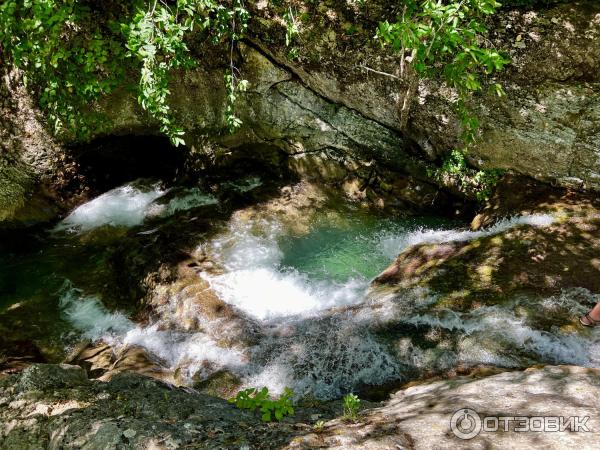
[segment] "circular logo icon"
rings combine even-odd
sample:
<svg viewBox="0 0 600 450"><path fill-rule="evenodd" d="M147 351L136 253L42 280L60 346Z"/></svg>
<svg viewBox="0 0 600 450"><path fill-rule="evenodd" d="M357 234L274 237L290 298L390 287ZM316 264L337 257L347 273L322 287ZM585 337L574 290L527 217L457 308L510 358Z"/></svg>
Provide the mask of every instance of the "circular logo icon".
<svg viewBox="0 0 600 450"><path fill-rule="evenodd" d="M480 416L475 410L468 408L464 408L456 411L453 415L450 422L450 427L454 435L461 439L467 440L476 437L480 432L482 428L482 422Z"/></svg>

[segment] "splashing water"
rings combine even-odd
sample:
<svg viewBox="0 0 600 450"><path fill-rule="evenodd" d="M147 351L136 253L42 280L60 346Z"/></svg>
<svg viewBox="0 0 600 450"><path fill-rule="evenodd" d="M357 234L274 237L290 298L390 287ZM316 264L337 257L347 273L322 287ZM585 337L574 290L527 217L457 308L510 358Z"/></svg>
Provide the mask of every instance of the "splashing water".
<svg viewBox="0 0 600 450"><path fill-rule="evenodd" d="M205 335L198 333L193 334L169 330L162 330L159 323L144 327L135 324L124 314L119 312L113 313L108 311L97 297L84 295L81 290L74 288L68 280L61 289L60 306L66 319L87 338L93 341L101 340L115 347L123 347L133 345L140 346L163 361L170 367L175 368L191 360L197 360L200 356L202 361L211 363L214 371L225 367L234 368L242 364L242 355L234 350L219 347L216 342Z"/></svg>
<svg viewBox="0 0 600 450"><path fill-rule="evenodd" d="M76 329L82 332L85 337L91 340L96 340L103 339L110 343L114 341L113 337L125 334L131 329L134 328L134 324L123 314L119 312L113 313L108 312L98 297L92 296L85 296L82 291L73 287L71 283L67 279L61 288L59 305L62 310L65 317Z"/></svg>
<svg viewBox="0 0 600 450"><path fill-rule="evenodd" d="M194 188L186 189L178 196L171 199L167 203L154 202L150 205L145 214L148 217L166 217L171 216L178 212L188 210L207 205L217 204L218 200L212 195L206 194L200 189L196 187Z"/></svg>
<svg viewBox="0 0 600 450"><path fill-rule="evenodd" d="M406 247L417 244L469 240L496 234L519 225L546 226L554 222L551 215L535 215L510 218L481 231L443 229L444 222L425 219L393 221L364 217L357 214L343 224L316 223L306 236L293 236L277 221L232 219L228 228L200 247L225 269L222 274L201 274L220 298L237 309L240 319L256 330L256 343L236 342L234 334L226 330L222 337L231 340L227 348L216 342L209 323L202 323L203 331L185 331L166 326L160 320L145 327L134 324L121 314L105 311L98 299L71 292L62 303L65 317L90 338L101 338L117 345L141 345L172 368L181 368L188 377L199 374L203 377L223 368L239 376L246 386L266 386L276 394L288 385L299 395L310 395L323 399L334 398L364 386L405 379L427 370L445 370L460 364L487 364L508 367L522 367L536 362L569 363L592 366L600 364L600 353L593 350L600 343L598 338L540 325L536 319L545 315L572 316L583 312L594 298L587 290L569 290L553 298L516 298L502 305L486 306L464 313L435 307L437 298L424 289L407 290L400 295L375 295L369 292L369 281Z"/></svg>
<svg viewBox="0 0 600 450"><path fill-rule="evenodd" d="M386 254L389 245L385 241L390 236L403 236L417 231L425 223L434 230L440 228L445 222L434 219L405 219L396 221L367 217L356 213L343 224L338 226L325 222L315 224L309 234L302 236L290 236L280 223L266 220L252 221L233 219L225 232L202 246L205 252L212 255L227 271L219 276L203 275L217 294L228 303L236 306L252 317L263 320L300 315L311 316L329 308L353 305L362 302L371 279L384 269L391 259Z"/></svg>
<svg viewBox="0 0 600 450"><path fill-rule="evenodd" d="M67 216L55 229L60 230L67 230L88 231L103 225L122 226L129 227L141 224L146 216L146 211L152 202L166 193L159 185L154 185L148 191L130 185L126 185L109 191L78 207Z"/></svg>
<svg viewBox="0 0 600 450"><path fill-rule="evenodd" d="M424 243L435 243L470 240L499 233L518 225L548 226L554 219L549 215L532 215L503 220L488 229L480 231L440 230L439 223L431 223L428 229L410 221L396 222L384 220L372 223L364 219L355 218L347 228L317 227L308 235L300 238L286 237L280 224L266 221L259 223L234 220L228 231L208 244L206 251L215 256L227 270L225 274L217 276L206 276L212 287L226 302L261 320L300 314L310 314L336 306L346 306L361 302L372 278L382 271L390 261L409 246Z"/></svg>
<svg viewBox="0 0 600 450"><path fill-rule="evenodd" d="M385 255L390 258L394 258L402 251L410 246L421 244L436 244L448 242L453 242L468 241L484 237L496 235L514 227L521 225L528 225L532 226L543 227L551 225L555 219L552 215L544 214L529 215L517 216L500 220L492 226L488 228L476 231L464 230L435 230L422 228L416 231L402 235L393 234L386 237L381 241Z"/></svg>
<svg viewBox="0 0 600 450"><path fill-rule="evenodd" d="M411 344L402 350L401 354L419 368L445 370L460 364L486 364L503 367L522 367L540 362L552 364L573 364L591 367L600 366L600 336L594 334L578 333L568 327L562 329L556 326L544 326L542 319L552 318L556 323L569 322L571 318L583 314L596 300L596 296L585 288L569 288L554 296L539 298L528 296L519 296L502 305L484 306L468 312L458 312L447 309L430 310L425 306L421 306L402 316L396 322L423 330L426 339L439 343L435 348L419 348ZM446 350L440 354L440 348Z"/></svg>
<svg viewBox="0 0 600 450"><path fill-rule="evenodd" d="M168 193L169 189L163 189L158 183L147 185L136 182L113 189L76 208L62 221L56 226L55 231L66 230L80 232L85 232L106 225L128 227L140 225L149 217L166 217L179 212L206 205L218 203L214 196L206 194L198 188L184 189L181 194L165 203L156 202Z"/></svg>

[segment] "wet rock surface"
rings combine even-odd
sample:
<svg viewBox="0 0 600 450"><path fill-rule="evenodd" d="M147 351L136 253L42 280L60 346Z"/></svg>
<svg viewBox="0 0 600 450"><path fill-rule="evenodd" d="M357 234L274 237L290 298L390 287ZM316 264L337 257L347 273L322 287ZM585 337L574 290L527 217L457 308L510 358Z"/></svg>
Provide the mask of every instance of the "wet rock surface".
<svg viewBox="0 0 600 450"><path fill-rule="evenodd" d="M27 369L18 379L11 376L0 381L1 415L0 447L6 449L61 448L118 449L131 448L244 448L277 448L285 444L289 438L298 432L291 423L273 426L262 423L257 416L241 411L219 399L181 389L132 373L115 375L108 383L87 380L84 370L77 366L34 365Z"/></svg>
<svg viewBox="0 0 600 450"><path fill-rule="evenodd" d="M540 227L529 225L518 226L500 233L468 241L448 242L440 244L427 244L411 248L401 254L395 262L375 280L375 284L399 284L405 287L418 285L427 286L445 293L470 292L465 296L474 299L478 297L493 299L494 295L504 296L520 290L542 293L555 293L565 288L583 287L597 293L600 289L597 256L600 249L600 242L597 238L597 231L600 224L600 204L596 196L547 187L519 178L508 177L501 183L491 201L473 221L472 228L480 229L515 215L530 216L546 214L553 218L553 223ZM458 307L459 294L453 303ZM469 301L462 306L469 307Z"/></svg>

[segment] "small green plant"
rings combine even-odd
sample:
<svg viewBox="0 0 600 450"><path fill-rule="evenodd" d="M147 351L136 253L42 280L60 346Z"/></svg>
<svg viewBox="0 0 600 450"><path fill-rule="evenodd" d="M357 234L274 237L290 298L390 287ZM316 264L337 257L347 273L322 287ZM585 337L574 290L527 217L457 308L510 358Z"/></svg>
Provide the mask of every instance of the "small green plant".
<svg viewBox="0 0 600 450"><path fill-rule="evenodd" d="M286 12L283 17L286 24L286 46L290 46L292 43L295 36L299 33L299 29L298 22L294 13L291 6Z"/></svg>
<svg viewBox="0 0 600 450"><path fill-rule="evenodd" d="M351 393L346 395L343 399L343 416L345 419L354 421L358 418L358 414L360 407L361 402L357 395Z"/></svg>
<svg viewBox="0 0 600 450"><path fill-rule="evenodd" d="M289 59L295 59L299 56L298 48L292 45L296 37L299 33L299 22L297 19L296 15L290 6L287 12L283 16L286 26L286 47L290 48L287 55Z"/></svg>
<svg viewBox="0 0 600 450"><path fill-rule="evenodd" d="M452 150L444 160L442 166L430 172L430 175L437 181L443 184L451 184L456 185L459 190L465 194L473 196L480 202L488 200L493 188L498 182L504 171L496 169L484 170L478 170L471 168L467 165L466 159L464 153L459 150Z"/></svg>
<svg viewBox="0 0 600 450"><path fill-rule="evenodd" d="M258 408L261 413L261 419L265 422L270 422L274 419L281 421L285 415L294 416L294 410L292 402L293 391L286 387L281 395L277 400L272 400L269 396L268 388L264 387L262 389L252 388L240 391L235 397L229 400L230 403L234 404L239 408L254 411Z"/></svg>
<svg viewBox="0 0 600 450"><path fill-rule="evenodd" d="M325 422L322 420L318 420L313 426L313 431L316 433L320 433L324 431Z"/></svg>

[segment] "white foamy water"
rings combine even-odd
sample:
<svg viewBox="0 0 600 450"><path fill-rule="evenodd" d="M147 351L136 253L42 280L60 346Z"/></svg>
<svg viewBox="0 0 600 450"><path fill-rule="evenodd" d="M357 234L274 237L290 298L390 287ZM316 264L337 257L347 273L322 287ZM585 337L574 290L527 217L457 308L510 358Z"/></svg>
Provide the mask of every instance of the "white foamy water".
<svg viewBox="0 0 600 450"><path fill-rule="evenodd" d="M125 315L119 312L111 313L107 310L98 298L94 296L86 296L79 290L73 287L70 282L66 281L61 291L59 305L66 319L78 330L82 332L85 337L91 340L98 340L102 338L112 341L112 336L123 335L136 326Z"/></svg>
<svg viewBox="0 0 600 450"><path fill-rule="evenodd" d="M143 347L152 355L161 359L171 369L200 362L206 365L208 362L213 372L225 367L234 368L242 364L243 358L242 354L234 349L221 348L212 338L200 333L189 333L164 329L157 323L144 327L137 325L121 312L109 312L96 296L84 295L80 290L73 287L70 283L66 282L62 289L59 304L64 317L85 337L93 341L101 340L117 348L134 345ZM202 368L196 365L190 376Z"/></svg>
<svg viewBox="0 0 600 450"><path fill-rule="evenodd" d="M267 268L256 268L258 269L240 270L213 277L207 277L210 281L212 289L224 300L230 304L236 306L254 317L262 320L301 314L313 314L332 307L350 305L362 299L368 286L368 280L364 279L352 278L345 283L319 282L311 282L308 277L294 270L287 269L281 272L271 270Z"/></svg>
<svg viewBox="0 0 600 450"><path fill-rule="evenodd" d="M245 386L268 386L271 391L279 393L287 386L292 388L298 396L309 395L324 399L335 398L366 385L377 385L402 378L404 374L403 364L395 358L388 348L377 339L368 327L357 323L349 312L341 312L320 318L306 318L279 325L266 334L261 344L252 349L250 356L251 370L244 378Z"/></svg>
<svg viewBox="0 0 600 450"><path fill-rule="evenodd" d="M498 234L520 225L527 225L539 227L543 227L551 225L555 219L552 215L546 214L535 214L531 215L516 216L498 221L493 226L476 231L466 230L441 230L421 229L401 235L390 235L381 239L380 246L385 255L391 259L396 257L399 253L410 246L422 244L436 244L448 242L453 242L468 241L484 237Z"/></svg>
<svg viewBox="0 0 600 450"><path fill-rule="evenodd" d="M181 194L171 199L165 203L153 202L146 211L145 215L149 217L153 216L166 217L170 216L180 211L184 211L207 205L215 204L219 201L212 195L206 194L198 188L192 188L183 191Z"/></svg>
<svg viewBox="0 0 600 450"><path fill-rule="evenodd" d="M427 336L435 339L436 332L443 346L445 341L449 350L442 355L431 349L414 351L413 357L418 354L415 364L419 367L444 369L460 364L486 364L504 367L521 367L541 362L553 364L573 364L597 368L600 364L600 334L583 332L580 328L574 330L542 325L545 319L550 318L557 323L569 322L587 311L597 300L596 295L583 288L570 288L562 291L559 295L543 298L524 296L518 297L502 305L483 306L471 311L462 313L446 309L414 311L398 320L402 323L414 325L423 329L428 329Z"/></svg>
<svg viewBox="0 0 600 450"><path fill-rule="evenodd" d="M199 188L193 188L185 190L178 196L164 203L155 202L165 196L169 190L162 188L159 183L147 186L141 186L137 183L125 185L111 190L74 209L68 216L57 225L56 230L65 230L81 232L85 232L104 225L130 227L141 225L148 217L166 217L182 211L205 205L218 203L215 197L204 193Z"/></svg>
<svg viewBox="0 0 600 450"><path fill-rule="evenodd" d="M489 364L507 367L522 366L537 362L572 363L591 366L600 364L600 355L590 349L600 343L593 335L570 334L557 329L537 329L522 311L535 305L548 314L578 314L588 308L592 295L582 291L566 291L561 297L542 299L517 299L502 306L489 306L465 313L435 308L436 298L423 289L376 298L366 296L370 279L350 270L345 277L320 278L296 268L284 265L286 255L280 243L286 231L275 221L247 221L232 218L228 228L200 247L226 270L220 275L202 275L221 299L238 309L240 319L256 332L251 344L238 339L234 333L210 323L199 323L201 331L191 332L173 329L169 317L145 327L135 325L123 315L106 311L98 300L71 289L62 304L65 317L90 338L107 340L115 345L141 345L172 369L180 368L188 378L198 372L204 377L223 367L241 378L245 386L266 386L275 394L290 386L299 395L312 395L321 399L334 398L365 385L375 385L408 377L429 370L444 370L460 364ZM389 261L408 246L428 242L463 241L496 234L518 225L546 226L552 223L552 216L523 216L500 222L483 231L412 229L373 233L360 242ZM231 339L230 349L218 345L210 332L214 329L225 330L219 340ZM330 263L331 255L326 254L322 264ZM172 310L178 309L174 300Z"/></svg>
<svg viewBox="0 0 600 450"><path fill-rule="evenodd" d="M221 275L203 275L213 290L226 302L239 308L253 317L263 320L302 314L312 314L332 307L350 305L362 300L370 282L366 277L349 277L343 282L323 280L311 280L309 276L289 267L281 267L280 262L284 256L277 242L283 232L281 224L265 221L258 223L233 220L228 231L216 238L208 244L207 251L215 256L228 271Z"/></svg>
<svg viewBox="0 0 600 450"><path fill-rule="evenodd" d="M144 221L148 209L152 202L166 193L158 184L146 191L128 184L111 190L76 208L56 227L60 230L69 229L69 230L86 231L105 225L132 227L140 224Z"/></svg>

